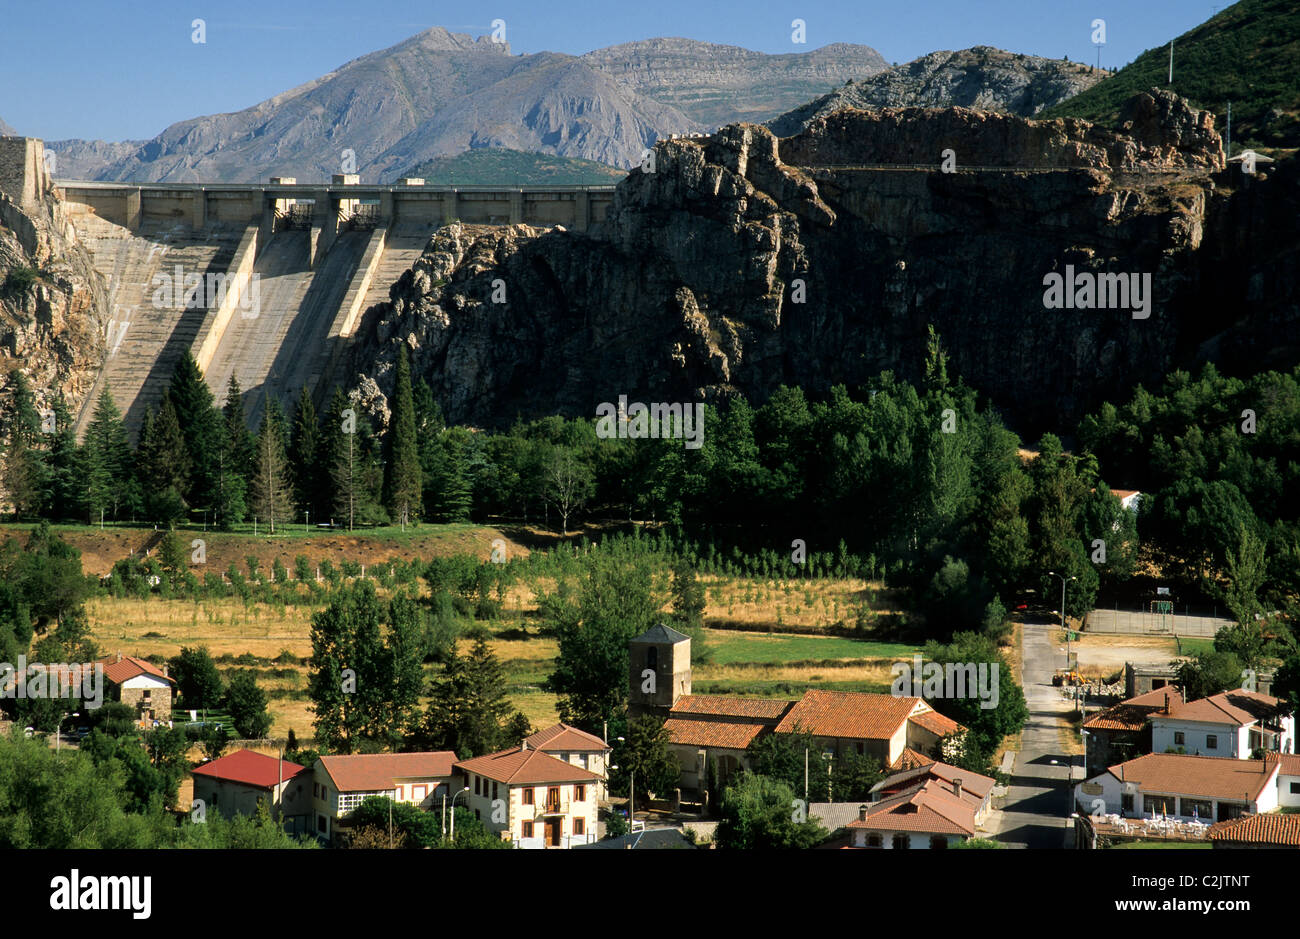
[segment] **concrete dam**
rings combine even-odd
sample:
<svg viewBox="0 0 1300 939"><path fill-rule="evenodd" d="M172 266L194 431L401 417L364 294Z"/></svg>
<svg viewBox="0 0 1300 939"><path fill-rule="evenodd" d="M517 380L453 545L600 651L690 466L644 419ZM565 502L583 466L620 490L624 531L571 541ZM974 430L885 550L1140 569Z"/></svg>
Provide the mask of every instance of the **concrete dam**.
<svg viewBox="0 0 1300 939"><path fill-rule="evenodd" d="M417 261L435 229L447 223L557 225L583 232L602 222L613 200L614 186L535 186L513 187L428 186L413 178L390 185L362 185L355 176L338 176L329 184L300 184L289 178L274 178L267 184L142 184L54 181L69 219L107 284L112 314L106 330L106 360L78 416L78 435L85 432L101 389L107 385L134 435L148 409L156 407L185 348L192 351L220 405L232 374L238 379L251 425L259 422L267 395L274 395L288 414L304 386L320 408L346 376L335 374L365 311L389 298L389 288Z"/></svg>

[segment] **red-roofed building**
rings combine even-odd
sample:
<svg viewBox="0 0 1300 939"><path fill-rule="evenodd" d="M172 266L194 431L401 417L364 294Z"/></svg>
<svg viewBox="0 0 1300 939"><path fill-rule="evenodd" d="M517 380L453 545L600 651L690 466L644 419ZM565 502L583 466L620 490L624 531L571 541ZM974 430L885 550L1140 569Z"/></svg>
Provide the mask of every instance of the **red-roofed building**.
<svg viewBox="0 0 1300 939"><path fill-rule="evenodd" d="M401 802L414 804L427 810L440 809L444 795L450 802L454 789L456 754L450 750L433 752L333 755L320 757L313 766L313 807L316 818L316 834L326 839L333 838L338 828L347 828L346 817L368 796L382 796Z"/></svg>
<svg viewBox="0 0 1300 939"><path fill-rule="evenodd" d="M175 681L168 676L165 671L142 659L118 652L97 661L104 666L104 676L114 699L135 709L137 713L137 720L150 722L165 722L171 720Z"/></svg>
<svg viewBox="0 0 1300 939"><path fill-rule="evenodd" d="M525 738L529 747L590 771L602 777L598 790L598 800L605 800L605 781L611 746L599 737L563 723L558 723Z"/></svg>
<svg viewBox="0 0 1300 939"><path fill-rule="evenodd" d="M1254 815L1244 815L1238 818L1214 824L1209 830L1208 837L1214 848L1300 848L1300 815L1292 814L1270 813Z"/></svg>
<svg viewBox="0 0 1300 939"><path fill-rule="evenodd" d="M240 814L256 814L259 804L266 803L273 815L284 820L287 828L292 831L308 831L310 822L312 771L306 767L247 749L241 749L192 769L195 803L202 802L205 812L216 811L228 819Z"/></svg>
<svg viewBox="0 0 1300 939"><path fill-rule="evenodd" d="M488 829L524 848L566 848L595 841L597 837L598 803L604 784L603 776L575 764L534 748L526 740L518 747L458 762L455 766L469 792L466 797L469 807Z"/></svg>
<svg viewBox="0 0 1300 939"><path fill-rule="evenodd" d="M994 779L938 761L917 769L891 774L872 787L872 802L861 807L858 818L846 825L852 847L886 849L946 848L976 836L990 809Z"/></svg>
<svg viewBox="0 0 1300 939"><path fill-rule="evenodd" d="M1151 748L1154 753L1172 750L1197 755L1250 759L1256 750L1290 753L1294 750L1294 718L1287 703L1272 696L1244 689L1231 689L1219 694L1192 701L1172 703L1169 709L1151 714Z"/></svg>

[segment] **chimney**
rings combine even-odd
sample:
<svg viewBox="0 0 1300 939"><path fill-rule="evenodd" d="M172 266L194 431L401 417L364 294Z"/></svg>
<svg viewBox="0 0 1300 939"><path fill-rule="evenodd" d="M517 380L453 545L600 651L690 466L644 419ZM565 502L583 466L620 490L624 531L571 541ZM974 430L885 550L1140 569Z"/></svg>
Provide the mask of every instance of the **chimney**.
<svg viewBox="0 0 1300 939"><path fill-rule="evenodd" d="M1164 695L1164 713L1168 714L1170 709L1170 699L1167 691Z"/></svg>
<svg viewBox="0 0 1300 939"><path fill-rule="evenodd" d="M960 778L954 778L952 781L954 795L960 799L962 795L963 780Z"/></svg>
<svg viewBox="0 0 1300 939"><path fill-rule="evenodd" d="M521 746L520 750L523 752L528 750L527 740L523 739L521 742Z"/></svg>
<svg viewBox="0 0 1300 939"><path fill-rule="evenodd" d="M867 819L868 811L868 805L864 804L859 806L858 815L860 821L864 821Z"/></svg>
<svg viewBox="0 0 1300 939"><path fill-rule="evenodd" d="M122 660L122 654L119 649L116 653L116 663L120 663Z"/></svg>

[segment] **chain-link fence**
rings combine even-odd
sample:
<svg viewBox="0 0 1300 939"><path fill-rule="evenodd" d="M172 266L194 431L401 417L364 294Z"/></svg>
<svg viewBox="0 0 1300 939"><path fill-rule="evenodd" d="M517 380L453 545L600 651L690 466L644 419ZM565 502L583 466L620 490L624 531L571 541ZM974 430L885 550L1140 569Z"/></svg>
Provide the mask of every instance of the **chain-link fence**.
<svg viewBox="0 0 1300 939"><path fill-rule="evenodd" d="M1146 609L1126 609L1118 607L1101 607L1090 612L1085 619L1085 630L1096 633L1212 638L1220 628L1233 625L1232 621L1223 617L1218 609L1199 610L1188 605L1174 603L1163 607L1153 605Z"/></svg>

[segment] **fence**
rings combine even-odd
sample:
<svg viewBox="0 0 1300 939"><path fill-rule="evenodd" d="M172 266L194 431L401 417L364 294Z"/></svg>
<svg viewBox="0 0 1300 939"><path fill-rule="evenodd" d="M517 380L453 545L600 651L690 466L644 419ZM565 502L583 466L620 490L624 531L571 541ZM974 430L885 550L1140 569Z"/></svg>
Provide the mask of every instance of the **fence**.
<svg viewBox="0 0 1300 939"><path fill-rule="evenodd" d="M1189 605L1174 604L1172 612L1154 612L1150 609L1123 609L1117 607L1093 609L1085 618L1085 630L1095 633L1145 635L1172 637L1213 638L1220 628L1233 625L1233 621L1220 616L1216 608L1194 612Z"/></svg>

